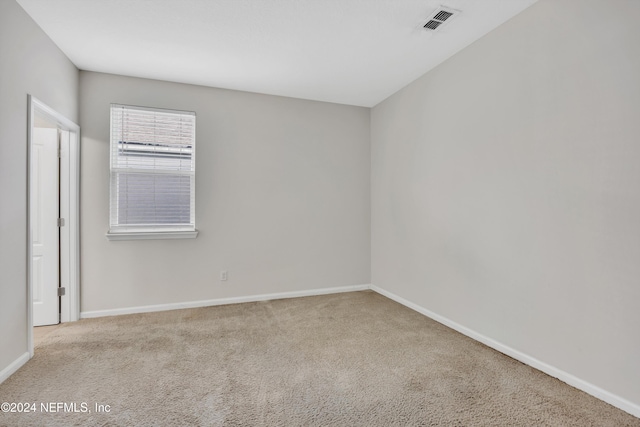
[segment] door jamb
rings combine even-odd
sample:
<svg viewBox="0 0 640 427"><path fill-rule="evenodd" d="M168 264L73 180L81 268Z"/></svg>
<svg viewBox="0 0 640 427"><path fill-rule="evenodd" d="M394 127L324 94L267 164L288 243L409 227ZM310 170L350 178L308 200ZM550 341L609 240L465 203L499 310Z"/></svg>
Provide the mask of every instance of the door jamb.
<svg viewBox="0 0 640 427"><path fill-rule="evenodd" d="M66 293L61 298L60 304L61 322L79 321L80 306L79 271L79 189L80 129L78 125L60 114L33 96L28 94L27 165L27 329L27 335L30 358L34 356L33 327L33 312L32 253L31 212L30 200L31 194L31 172L32 138L36 111L54 121L59 129L69 132L69 145L61 147L62 152L60 170L60 203L61 217L65 219L65 225L61 228L60 239L61 285L66 288Z"/></svg>

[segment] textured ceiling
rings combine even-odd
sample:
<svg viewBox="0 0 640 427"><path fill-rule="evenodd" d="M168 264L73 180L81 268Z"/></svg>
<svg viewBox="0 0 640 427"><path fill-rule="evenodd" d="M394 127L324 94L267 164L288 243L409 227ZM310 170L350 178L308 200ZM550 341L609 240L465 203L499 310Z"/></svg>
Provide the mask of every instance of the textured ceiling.
<svg viewBox="0 0 640 427"><path fill-rule="evenodd" d="M79 69L300 98L363 106L373 106L535 2L534 0L180 0L16 0L72 61ZM432 33L422 28L427 19L441 4L462 11L440 31Z"/></svg>

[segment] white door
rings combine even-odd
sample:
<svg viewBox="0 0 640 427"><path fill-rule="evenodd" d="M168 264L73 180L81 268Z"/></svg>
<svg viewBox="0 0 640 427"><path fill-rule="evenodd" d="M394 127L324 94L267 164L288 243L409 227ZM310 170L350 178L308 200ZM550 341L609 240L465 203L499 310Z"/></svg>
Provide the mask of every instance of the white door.
<svg viewBox="0 0 640 427"><path fill-rule="evenodd" d="M59 298L58 294L59 280L59 230L58 226L59 208L59 169L58 146L58 130L54 128L34 128L32 142L31 173L31 200L32 236L33 246L32 250L33 316L34 326L50 325L59 323Z"/></svg>

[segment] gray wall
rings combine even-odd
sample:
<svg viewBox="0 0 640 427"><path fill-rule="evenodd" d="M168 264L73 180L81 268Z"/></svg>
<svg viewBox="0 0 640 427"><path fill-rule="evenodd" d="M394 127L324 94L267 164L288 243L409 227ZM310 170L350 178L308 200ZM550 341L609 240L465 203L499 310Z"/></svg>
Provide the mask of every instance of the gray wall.
<svg viewBox="0 0 640 427"><path fill-rule="evenodd" d="M640 25L640 1L563 0L542 0L372 109L372 283L449 319L631 401L640 404L640 338L640 283L640 117Z"/></svg>
<svg viewBox="0 0 640 427"><path fill-rule="evenodd" d="M368 284L370 280L370 109L82 71L80 77L82 142L81 167L81 284L81 312L89 311L351 285ZM106 241L109 207L109 103L128 104L195 111L197 115L196 172L196 226L201 233L195 240ZM218 272L228 270L229 280L221 283Z"/></svg>
<svg viewBox="0 0 640 427"><path fill-rule="evenodd" d="M0 335L0 371L28 351L27 342L27 274L26 270L27 236L27 95L31 94L70 119L78 122L78 70L41 30L14 0L0 0L0 201L0 296L0 324L2 328Z"/></svg>

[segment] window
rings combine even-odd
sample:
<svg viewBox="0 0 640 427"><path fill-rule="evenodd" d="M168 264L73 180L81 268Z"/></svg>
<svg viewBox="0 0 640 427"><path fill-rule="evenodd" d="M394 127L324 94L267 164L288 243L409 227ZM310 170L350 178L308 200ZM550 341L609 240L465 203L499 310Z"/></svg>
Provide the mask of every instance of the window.
<svg viewBox="0 0 640 427"><path fill-rule="evenodd" d="M195 113L189 112L111 104L111 127L110 150L111 155L110 198L110 228L107 237L111 240L149 238L196 238L195 219Z"/></svg>

